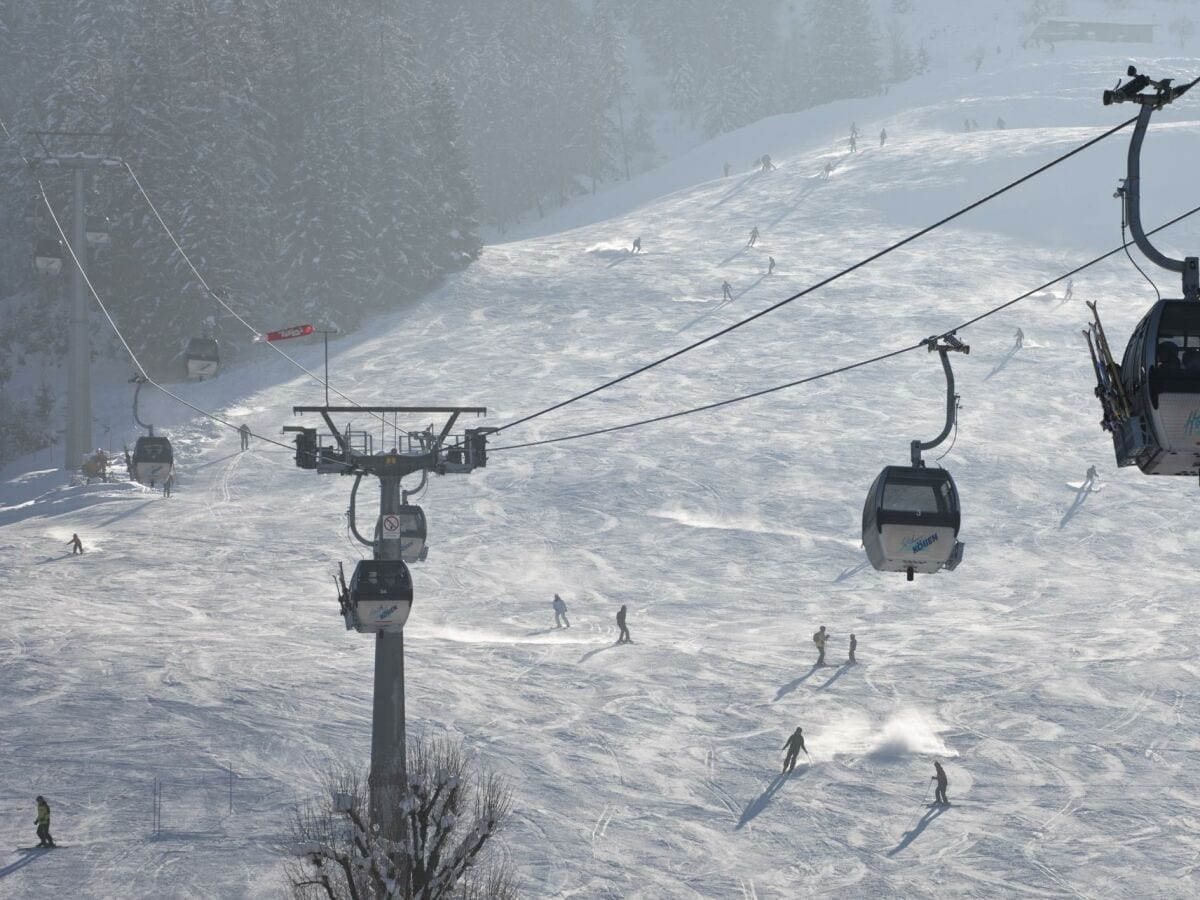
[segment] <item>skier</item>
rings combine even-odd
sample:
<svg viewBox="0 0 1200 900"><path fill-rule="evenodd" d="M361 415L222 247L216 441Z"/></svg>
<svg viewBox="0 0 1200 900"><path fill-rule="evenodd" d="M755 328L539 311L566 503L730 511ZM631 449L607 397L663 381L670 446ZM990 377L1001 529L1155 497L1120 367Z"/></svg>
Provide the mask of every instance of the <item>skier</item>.
<svg viewBox="0 0 1200 900"><path fill-rule="evenodd" d="M998 130L1002 130L1006 128L1006 123L1003 117L998 117L996 123L996 127Z"/></svg>
<svg viewBox="0 0 1200 900"><path fill-rule="evenodd" d="M774 260L773 256L768 256L768 275L771 275L776 265L776 261Z"/></svg>
<svg viewBox="0 0 1200 900"><path fill-rule="evenodd" d="M620 634L617 643L632 643L630 634L626 625L626 606L623 604L616 615L616 620L620 630Z"/></svg>
<svg viewBox="0 0 1200 900"><path fill-rule="evenodd" d="M852 122L850 129L850 136L856 139L859 135L860 132L857 128L856 122Z"/></svg>
<svg viewBox="0 0 1200 900"><path fill-rule="evenodd" d="M1073 280L1069 278L1065 291L1063 299L1064 303L1068 301L1072 298L1073 292Z"/></svg>
<svg viewBox="0 0 1200 900"><path fill-rule="evenodd" d="M731 167L730 163L727 160L724 164L724 177L728 177L730 173Z"/></svg>
<svg viewBox="0 0 1200 900"><path fill-rule="evenodd" d="M634 239L632 247L632 253L639 253L641 250L641 239L639 235L638 237Z"/></svg>
<svg viewBox="0 0 1200 900"><path fill-rule="evenodd" d="M760 161L762 172L768 172L773 170L776 168L772 162L769 154L763 154Z"/></svg>
<svg viewBox="0 0 1200 900"><path fill-rule="evenodd" d="M1086 475L1086 480L1089 482L1094 482L1098 476L1097 471L1094 465L1090 465L1088 469Z"/></svg>
<svg viewBox="0 0 1200 900"><path fill-rule="evenodd" d="M819 656L815 665L820 666L825 664L825 647L829 636L826 631L826 626L822 625L819 629L813 636L813 642L817 647L819 651Z"/></svg>
<svg viewBox="0 0 1200 900"><path fill-rule="evenodd" d="M882 148L886 142L887 136L886 128L882 128L879 135L880 139L880 147Z"/></svg>
<svg viewBox="0 0 1200 900"><path fill-rule="evenodd" d="M849 654L848 661L851 663L856 663L855 653L857 645L856 635L852 633L850 634L849 649Z"/></svg>
<svg viewBox="0 0 1200 900"><path fill-rule="evenodd" d="M754 246L759 236L759 232L756 226L754 226L750 234L748 243L746 247L750 247Z"/></svg>
<svg viewBox="0 0 1200 900"><path fill-rule="evenodd" d="M826 162L822 170L822 176L824 180L828 180L833 170L833 165L832 161L826 161Z"/></svg>
<svg viewBox="0 0 1200 900"><path fill-rule="evenodd" d="M784 747L787 751L783 767L783 773L793 772L796 761L799 752L803 751L808 755L805 745L801 727L798 726L785 743Z"/></svg>
<svg viewBox="0 0 1200 900"><path fill-rule="evenodd" d="M937 788L935 792L935 802L944 805L948 805L949 803L946 792L948 785L948 780L945 772L940 762L934 762L936 772L935 776L931 776L931 780L936 780L937 784Z"/></svg>
<svg viewBox="0 0 1200 900"><path fill-rule="evenodd" d="M723 301L732 301L733 295L731 287L727 280L722 283Z"/></svg>
<svg viewBox="0 0 1200 900"><path fill-rule="evenodd" d="M856 152L857 148L857 132L852 132L849 139L849 147L851 152Z"/></svg>
<svg viewBox="0 0 1200 900"><path fill-rule="evenodd" d="M1022 329L1018 327L1015 334L1015 345L1017 349L1023 348L1023 339L1024 337Z"/></svg>
<svg viewBox="0 0 1200 900"><path fill-rule="evenodd" d="M82 543L77 533L73 533L72 538L68 543L72 548L72 555L80 554L84 553Z"/></svg>
<svg viewBox="0 0 1200 900"><path fill-rule="evenodd" d="M556 592L552 604L555 614L556 628L570 627L570 623L567 617L567 608L565 602Z"/></svg>
<svg viewBox="0 0 1200 900"><path fill-rule="evenodd" d="M56 845L50 833L50 808L44 797L39 795L36 799L37 807L37 816L35 822L37 829L36 833L39 839L38 848L54 848Z"/></svg>
<svg viewBox="0 0 1200 900"><path fill-rule="evenodd" d="M249 446L251 434L250 427L246 424L242 424L239 429L239 432L241 440L241 450L246 451Z"/></svg>

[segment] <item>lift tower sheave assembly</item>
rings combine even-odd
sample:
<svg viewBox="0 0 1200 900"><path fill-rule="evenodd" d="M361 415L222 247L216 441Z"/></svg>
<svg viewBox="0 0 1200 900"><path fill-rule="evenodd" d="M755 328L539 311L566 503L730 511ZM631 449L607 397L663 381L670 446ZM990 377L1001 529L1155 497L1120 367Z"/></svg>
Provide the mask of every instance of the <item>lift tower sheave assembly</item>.
<svg viewBox="0 0 1200 900"><path fill-rule="evenodd" d="M65 260L73 271L73 291L69 317L67 370L66 425L64 432L64 470L75 471L81 468L84 455L95 449L92 438L91 386L90 381L91 343L83 268L87 263L88 234L87 215L85 208L86 182L85 175L90 172L123 169L125 163L118 157L108 153L78 153L78 146L104 147L122 136L108 133L43 131L30 133L37 139L40 150L29 162L35 172L70 171L73 175L73 205L74 219L70 247L77 261ZM77 152L64 152L67 145Z"/></svg>
<svg viewBox="0 0 1200 900"><path fill-rule="evenodd" d="M392 806L406 789L403 629L413 602L413 583L405 561L405 523L420 519L420 540L424 540L424 515L418 507L410 506L400 484L403 478L420 472L423 484L429 473L444 474L466 473L486 466L486 436L496 428L469 428L461 435L451 435L460 414L487 415L484 407L331 406L293 407L294 414L317 413L322 417L334 443L321 445L316 429L290 426L284 430L295 433L297 466L327 474L337 473L356 476L355 491L361 478L370 474L380 480L380 512L372 541L362 538L351 520L352 531L359 540L373 548L373 559L359 561L349 584L341 581L339 601L347 629L375 635L375 656L370 777L370 808L373 821L380 823L390 839L401 839L404 821L391 815ZM441 430L393 431L395 446L389 452L373 453L353 441L349 429L338 429L331 416L341 413L384 417L411 414L448 416Z"/></svg>

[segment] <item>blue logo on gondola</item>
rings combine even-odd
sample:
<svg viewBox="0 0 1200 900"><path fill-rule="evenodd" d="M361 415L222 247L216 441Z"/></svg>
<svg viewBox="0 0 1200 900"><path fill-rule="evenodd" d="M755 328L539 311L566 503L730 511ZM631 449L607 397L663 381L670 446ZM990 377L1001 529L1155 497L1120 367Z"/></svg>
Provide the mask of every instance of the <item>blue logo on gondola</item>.
<svg viewBox="0 0 1200 900"><path fill-rule="evenodd" d="M378 620L390 618L393 613L398 609L398 605L393 605L393 606L381 609L376 612L374 617Z"/></svg>
<svg viewBox="0 0 1200 900"><path fill-rule="evenodd" d="M901 546L902 552L920 553L938 540L938 534L934 533L924 537L913 536L904 539Z"/></svg>

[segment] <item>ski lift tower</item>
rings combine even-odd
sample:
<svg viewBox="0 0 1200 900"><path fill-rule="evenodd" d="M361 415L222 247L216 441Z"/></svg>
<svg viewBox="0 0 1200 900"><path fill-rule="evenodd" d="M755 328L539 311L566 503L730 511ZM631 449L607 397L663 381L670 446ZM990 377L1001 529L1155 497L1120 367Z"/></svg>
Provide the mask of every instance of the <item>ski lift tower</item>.
<svg viewBox="0 0 1200 900"><path fill-rule="evenodd" d="M66 414L64 470L80 470L85 454L95 449L92 438L91 389L90 381L91 347L83 268L87 262L88 232L85 205L85 174L97 171L124 169L123 159L106 152L64 152L67 146L105 149L121 136L109 133L43 131L30 133L37 139L40 150L29 162L35 171L72 171L74 178L74 216L72 236L68 243L75 259L71 264L73 275L73 297L69 319L68 340Z"/></svg>
<svg viewBox="0 0 1200 900"><path fill-rule="evenodd" d="M404 562L400 526L402 507L406 507L407 491L402 499L401 479L420 472L423 484L430 472L441 474L467 473L486 466L486 436L496 428L472 428L459 435L451 435L460 414L486 415L486 407L331 406L294 406L294 414L320 413L336 445L319 446L317 429L289 426L283 430L296 433L296 466L324 473L356 476L351 499L351 528L357 540L372 547L374 559L361 561L348 589L342 582L339 599L347 628L376 636L369 791L372 820L381 823L388 838L400 840L404 827L403 818L391 816L388 794L406 787L403 627L412 603L412 584ZM393 424L393 450L372 454L368 446L353 442L349 428L338 430L332 418L333 414L374 414L386 423L387 416L436 414L449 416L441 430L401 431ZM353 518L354 498L361 478L370 474L380 479L380 511L372 541L360 536Z"/></svg>

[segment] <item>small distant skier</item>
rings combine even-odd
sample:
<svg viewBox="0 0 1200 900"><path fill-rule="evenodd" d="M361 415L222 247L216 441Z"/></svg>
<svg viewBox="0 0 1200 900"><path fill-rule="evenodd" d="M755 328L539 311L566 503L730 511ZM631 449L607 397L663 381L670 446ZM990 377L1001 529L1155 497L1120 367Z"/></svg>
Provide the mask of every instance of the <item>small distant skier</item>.
<svg viewBox="0 0 1200 900"><path fill-rule="evenodd" d="M882 128L879 135L880 143L881 148L886 144L887 135L886 128Z"/></svg>
<svg viewBox="0 0 1200 900"><path fill-rule="evenodd" d="M939 761L934 763L936 774L930 778L937 781L937 787L935 793L935 802L942 805L948 805L949 803L947 796L948 780L945 772Z"/></svg>
<svg viewBox="0 0 1200 900"><path fill-rule="evenodd" d="M772 256L768 256L768 275L772 274L774 269L776 266L776 262Z"/></svg>
<svg viewBox="0 0 1200 900"><path fill-rule="evenodd" d="M769 154L763 154L760 161L762 173L772 171L776 168L771 159Z"/></svg>
<svg viewBox="0 0 1200 900"><path fill-rule="evenodd" d="M786 754L782 772L787 773L793 771L796 763L799 752L803 751L808 755L805 745L801 727L798 726L785 743Z"/></svg>
<svg viewBox="0 0 1200 900"><path fill-rule="evenodd" d="M856 139L859 135L859 131L855 122L852 121L850 129L850 136Z"/></svg>
<svg viewBox="0 0 1200 900"><path fill-rule="evenodd" d="M857 132L852 132L849 139L849 148L852 153L857 151Z"/></svg>
<svg viewBox="0 0 1200 900"><path fill-rule="evenodd" d="M245 452L249 447L251 435L251 431L248 425L244 423L240 426L239 431L241 442L241 450Z"/></svg>
<svg viewBox="0 0 1200 900"><path fill-rule="evenodd" d="M1095 465L1090 465L1087 471L1085 483L1084 487L1086 487L1090 490L1098 475Z"/></svg>
<svg viewBox="0 0 1200 900"><path fill-rule="evenodd" d="M36 833L39 839L38 848L54 848L56 845L50 833L50 808L44 796L36 796L37 812L35 823L37 827Z"/></svg>
<svg viewBox="0 0 1200 900"><path fill-rule="evenodd" d="M727 177L729 176L731 169L731 165L727 160L724 164L724 176Z"/></svg>
<svg viewBox="0 0 1200 900"><path fill-rule="evenodd" d="M748 244L747 243L747 247L751 247L754 246L759 236L759 231L755 225L750 233Z"/></svg>
<svg viewBox="0 0 1200 900"><path fill-rule="evenodd" d="M724 280L722 285L723 297L723 301L733 301L733 295L731 287L728 281Z"/></svg>
<svg viewBox="0 0 1200 900"><path fill-rule="evenodd" d="M998 117L996 123L996 127L998 130L1002 130L1006 128L1006 123L1003 117Z"/></svg>
<svg viewBox="0 0 1200 900"><path fill-rule="evenodd" d="M826 161L826 162L822 170L822 176L824 180L828 180L830 177L833 170L833 165L832 161Z"/></svg>
<svg viewBox="0 0 1200 900"><path fill-rule="evenodd" d="M620 630L620 634L617 643L631 643L631 637L626 624L626 615L627 611L626 606L623 603L616 615L617 624Z"/></svg>
<svg viewBox="0 0 1200 900"><path fill-rule="evenodd" d="M1067 284L1063 298L1064 303L1072 299L1073 293L1073 280L1069 279Z"/></svg>
<svg viewBox="0 0 1200 900"><path fill-rule="evenodd" d="M68 543L72 548L72 555L83 554L83 545L77 533L73 533L72 538Z"/></svg>
<svg viewBox="0 0 1200 900"><path fill-rule="evenodd" d="M555 615L556 628L570 627L570 623L567 617L567 608L564 600L556 593L552 602Z"/></svg>
<svg viewBox="0 0 1200 900"><path fill-rule="evenodd" d="M1023 347L1023 341L1024 337L1022 329L1018 327L1015 333L1015 346L1018 350Z"/></svg>
<svg viewBox="0 0 1200 900"><path fill-rule="evenodd" d="M829 636L826 630L826 626L822 625L817 632L813 633L813 643L817 646L819 653L815 666L821 666L825 664L825 654L826 644Z"/></svg>
<svg viewBox="0 0 1200 900"><path fill-rule="evenodd" d="M851 632L849 643L849 652L848 661L851 663L856 663L855 651L856 653L857 642L855 634Z"/></svg>
<svg viewBox="0 0 1200 900"><path fill-rule="evenodd" d="M639 253L642 248L640 235L634 239L632 247L632 253Z"/></svg>

